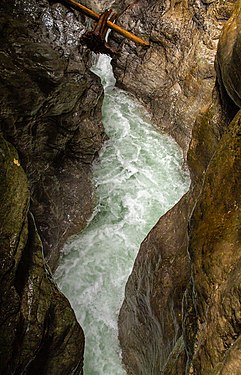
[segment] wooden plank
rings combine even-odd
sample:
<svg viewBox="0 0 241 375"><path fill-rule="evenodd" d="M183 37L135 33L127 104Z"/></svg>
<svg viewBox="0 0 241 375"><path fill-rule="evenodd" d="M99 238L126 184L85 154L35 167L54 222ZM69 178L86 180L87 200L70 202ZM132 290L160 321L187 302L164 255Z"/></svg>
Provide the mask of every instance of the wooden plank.
<svg viewBox="0 0 241 375"><path fill-rule="evenodd" d="M117 25L109 20L107 20L107 23L108 27L115 31L119 34L132 41L140 45L147 47L150 45L149 42L145 41L141 38L128 31ZM77 9L81 11L85 14L91 18L95 20L99 20L100 16L99 14L95 12L83 5L74 0L64 0L62 1Z"/></svg>

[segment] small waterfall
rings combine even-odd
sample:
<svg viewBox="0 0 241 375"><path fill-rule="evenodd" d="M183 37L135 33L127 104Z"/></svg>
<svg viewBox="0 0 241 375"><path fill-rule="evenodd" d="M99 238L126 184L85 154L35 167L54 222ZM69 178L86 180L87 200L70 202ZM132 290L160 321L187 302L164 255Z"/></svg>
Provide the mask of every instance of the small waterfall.
<svg viewBox="0 0 241 375"><path fill-rule="evenodd" d="M98 161L93 166L94 181L98 202L91 221L86 229L78 236L71 239L65 246L62 259L55 275L58 285L69 299L86 336L85 365L84 371L85 375L124 375L126 371L122 368L120 350L118 342L117 320L119 310L124 297L124 288L132 267L141 242L160 217L177 202L187 190L189 185L189 175L182 170L182 152L172 138L156 131L151 124L143 108L125 92L115 87L115 80L112 72L109 57L102 55L98 60L93 71L100 76L105 90L105 96L103 106L103 122L109 139L105 142Z"/></svg>

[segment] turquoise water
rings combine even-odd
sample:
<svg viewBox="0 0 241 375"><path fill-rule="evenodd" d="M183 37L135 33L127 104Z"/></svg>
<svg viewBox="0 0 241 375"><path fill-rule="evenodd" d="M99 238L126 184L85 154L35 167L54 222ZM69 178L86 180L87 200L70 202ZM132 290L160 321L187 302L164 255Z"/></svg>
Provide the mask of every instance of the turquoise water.
<svg viewBox="0 0 241 375"><path fill-rule="evenodd" d="M118 341L117 320L120 307L124 297L124 290L127 279L131 271L138 250L142 241L161 215L174 205L187 190L189 185L189 175L182 170L182 152L171 137L158 133L151 124L145 111L136 101L123 91L114 87L115 81L110 64L110 59L106 56L101 56L92 70L101 77L105 90L105 96L103 106L103 121L108 138L100 154L100 158L93 167L94 181L98 202L94 213L88 226L80 235L73 238L66 244L60 264L55 276L59 287L69 299L86 336L85 364L84 375L122 375L126 374L121 364L121 356Z"/></svg>

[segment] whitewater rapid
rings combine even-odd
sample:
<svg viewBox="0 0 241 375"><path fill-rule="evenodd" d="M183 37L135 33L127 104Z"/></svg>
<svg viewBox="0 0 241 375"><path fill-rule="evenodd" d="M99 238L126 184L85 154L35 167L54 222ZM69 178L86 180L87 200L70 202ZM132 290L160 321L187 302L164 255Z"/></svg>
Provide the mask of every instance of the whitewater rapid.
<svg viewBox="0 0 241 375"><path fill-rule="evenodd" d="M127 279L131 271L138 250L142 241L161 215L173 206L187 190L189 185L189 176L183 169L182 153L173 139L166 135L159 133L151 124L147 115L142 107L131 97L125 92L115 87L115 81L112 71L109 57L102 55L93 68L94 72L101 77L105 92L103 107L103 122L108 138L103 147L98 161L93 166L93 182L96 188L97 206L88 227L79 235L71 239L65 246L59 267L56 272L55 277L59 287L68 298L85 333L86 339L84 375L122 375L126 374L121 364L121 356L118 341L117 320L120 307L124 297L124 290Z"/></svg>

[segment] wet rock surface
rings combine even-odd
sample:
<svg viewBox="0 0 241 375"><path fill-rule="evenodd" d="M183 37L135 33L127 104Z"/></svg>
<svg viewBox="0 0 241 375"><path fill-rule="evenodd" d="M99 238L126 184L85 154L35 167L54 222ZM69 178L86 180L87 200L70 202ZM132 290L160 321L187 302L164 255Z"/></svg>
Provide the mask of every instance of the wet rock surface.
<svg viewBox="0 0 241 375"><path fill-rule="evenodd" d="M118 85L131 92L142 101L153 117L153 121L163 130L172 135L183 149L186 156L194 121L201 108L211 100L211 94L215 80L214 61L218 40L224 21L228 19L233 8L232 2L217 1L213 2L195 1L190 2L180 1L126 1L124 5L129 6L119 19L118 23L145 39L150 41L150 49L144 49L113 34L117 44L121 43L121 52L115 58L113 63Z"/></svg>
<svg viewBox="0 0 241 375"><path fill-rule="evenodd" d="M213 90L212 99L199 113L193 127L192 137L187 158L192 180L190 191L181 201L162 218L149 234L142 244L126 287L125 298L119 317L120 341L123 348L123 361L128 374L160 374L170 375L183 374L208 375L212 374L219 375L239 374L241 370L238 352L240 348L240 246L241 212L240 191L241 151L239 102L240 92L236 79L239 51L240 2L238 2L233 16L224 28L218 49L216 64L218 81ZM221 50L232 52L223 56ZM231 35L229 39L228 32L231 26Z"/></svg>
<svg viewBox="0 0 241 375"><path fill-rule="evenodd" d="M161 369L165 368L174 343L180 336L182 321L182 299L190 274L189 261L187 251L188 236L187 231L187 223L190 206L189 196L185 195L181 201L162 217L143 242L135 262L134 267L127 284L126 297L120 312L119 323L119 336L122 349L123 361L127 370L128 374L159 374ZM180 375L185 359L185 352L181 357Z"/></svg>
<svg viewBox="0 0 241 375"><path fill-rule="evenodd" d="M23 0L2 0L0 10L0 39L1 43L0 60L0 132L1 138L0 153L1 173L0 186L1 193L0 228L1 255L0 328L0 373L4 375L13 374L65 375L82 373L84 344L84 335L66 298L59 292L45 263L43 252L50 268L55 269L61 248L68 236L81 230L85 226L94 206L94 197L91 182L91 165L105 138L101 121L102 89L98 78L90 72L91 57L89 52L81 43L80 39L85 29L85 20L80 14L57 3L50 3L46 0L35 1Z"/></svg>
<svg viewBox="0 0 241 375"><path fill-rule="evenodd" d="M82 229L93 208L93 199L90 178L91 164L102 144L104 137L101 119L102 89L98 79L89 71L90 63L90 53L80 44L80 38L85 29L80 14L59 4L49 5L48 1L41 1L37 3L30 1L12 1L2 2L0 22L2 51L0 55L1 73L0 85L1 101L1 130L5 136L17 149L30 182L32 210L43 241L45 254L51 267L55 268L59 250L69 235Z"/></svg>
<svg viewBox="0 0 241 375"><path fill-rule="evenodd" d="M218 75L227 69L227 48L231 51L229 58L230 69L229 74L219 77L219 90L221 94L220 102L224 110L226 120L230 118L230 113L227 109L227 103L223 102L224 96L223 89L226 88L231 109L231 113L237 112L218 143L215 152L208 165L200 195L190 220L189 229L190 238L188 250L191 258L192 270L191 282L188 289L193 291L185 302L186 320L184 326L184 332L187 351L189 357L188 364L188 374L239 374L241 370L241 363L237 353L240 343L240 262L240 250L241 208L240 193L241 147L240 129L241 121L238 99L241 93L240 88L236 87L235 93L229 88L230 82L236 82L237 60L232 56L236 56L240 53L238 44L240 29L240 0L231 18L224 27L218 48L217 59L217 69ZM222 122L219 116L219 121L216 121L217 128ZM233 33L233 22L236 24L234 37ZM226 37L230 30L230 38ZM215 129L215 121L211 128ZM223 49L225 54L220 54Z"/></svg>
<svg viewBox="0 0 241 375"><path fill-rule="evenodd" d="M241 362L236 357L236 353L240 344L240 264L240 251L241 247L240 238L241 221L240 180L241 154L241 143L240 134L241 116L239 112L220 141L217 151L209 164L201 194L196 205L190 221L190 230L189 253L191 257L192 271L192 306L188 303L186 307L191 311L195 311L194 320L196 327L196 333L194 341L188 324L184 326L187 334L186 341L189 353L192 354L190 373L201 374L238 374L241 370Z"/></svg>
<svg viewBox="0 0 241 375"><path fill-rule="evenodd" d="M42 245L32 216L29 210L30 194L27 178L21 166L19 156L13 146L7 142L0 135L0 181L1 203L0 219L1 245L1 267L0 276L1 280L0 327L0 373L4 375L11 374L39 374L43 375L54 374L81 374L83 362L84 336L67 299L58 291L46 266L43 256Z"/></svg>
<svg viewBox="0 0 241 375"><path fill-rule="evenodd" d="M232 2L197 1L193 2L127 1L103 1L82 2L100 12L110 6L123 13L118 23L151 42L151 47L145 51L113 33L111 42L123 49L113 62L119 85L133 93L146 105L159 127L175 137L186 153L191 138L187 160L191 171L192 185L189 193L157 223L142 245L126 288L126 297L119 317L120 339L123 349L123 360L129 374L157 374L236 375L240 374L240 195L240 86L239 82L240 52L240 2L221 36L216 61L218 82L212 94L215 78L214 59L221 28L234 7ZM45 0L35 2L28 0L2 0L0 12L1 45L0 58L1 143L0 148L1 233L0 374L78 374L82 371L84 338L81 330L67 301L53 283L42 254L42 245L49 264L54 269L57 262L59 249L69 235L82 229L93 208L93 195L90 181L91 165L104 139L101 117L102 90L98 79L89 71L90 57L88 50L79 42L87 24L80 14L55 3L50 4Z"/></svg>

